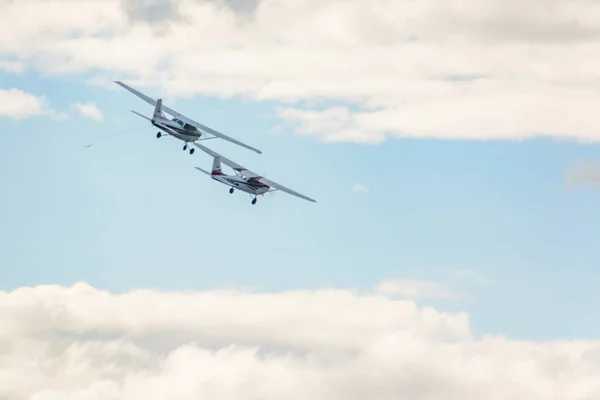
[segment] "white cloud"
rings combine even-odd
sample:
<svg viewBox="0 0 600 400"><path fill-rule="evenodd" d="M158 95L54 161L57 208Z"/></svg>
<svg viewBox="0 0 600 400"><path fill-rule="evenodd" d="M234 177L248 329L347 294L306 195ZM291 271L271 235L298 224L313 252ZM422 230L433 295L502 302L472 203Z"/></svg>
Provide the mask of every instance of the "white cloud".
<svg viewBox="0 0 600 400"><path fill-rule="evenodd" d="M352 190L355 192L368 192L369 189L365 186L360 184L357 184L353 186Z"/></svg>
<svg viewBox="0 0 600 400"><path fill-rule="evenodd" d="M348 290L302 290L267 294L230 291L190 292L161 292L141 290L118 295L100 291L83 283L71 287L41 286L0 293L0 397L4 400L93 399L235 399L390 399L409 398L415 400L442 398L449 400L513 399L535 399L588 400L596 398L600 392L600 341L565 341L539 342L510 340L502 337L473 338L467 315L444 313L429 307L421 308L411 301L400 301L380 295L361 294Z"/></svg>
<svg viewBox="0 0 600 400"><path fill-rule="evenodd" d="M386 0L255 0L247 3L237 0L201 1L191 0L144 2L132 0L77 1L73 0L39 0L15 1L0 0L3 12L0 18L5 33L0 38L0 53L50 74L91 73L91 84L104 84L113 79L127 80L159 97L196 95L241 96L287 103L280 110L281 118L297 126L298 132L331 142L350 141L375 144L391 137L425 137L467 139L518 139L547 136L597 141L600 137L600 123L594 105L600 103L600 56L597 49L600 44L600 3L589 0L530 0L517 8L503 0L487 0L457 3L443 0L408 1Z"/></svg>
<svg viewBox="0 0 600 400"><path fill-rule="evenodd" d="M44 115L49 116L56 116L56 114L53 110L49 108L47 101L44 97L34 95L15 88L9 89L0 89L0 116L8 117L14 119L19 120L35 116L40 116Z"/></svg>
<svg viewBox="0 0 600 400"><path fill-rule="evenodd" d="M97 122L103 121L103 114L99 108L95 104L87 102L89 103L77 103L72 105L82 116L93 120Z"/></svg>

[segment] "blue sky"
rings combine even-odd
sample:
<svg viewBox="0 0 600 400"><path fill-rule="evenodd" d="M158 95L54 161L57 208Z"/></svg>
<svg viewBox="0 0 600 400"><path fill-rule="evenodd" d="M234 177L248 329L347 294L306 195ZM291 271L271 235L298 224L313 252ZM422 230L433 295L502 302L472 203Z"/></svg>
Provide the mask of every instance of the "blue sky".
<svg viewBox="0 0 600 400"><path fill-rule="evenodd" d="M47 98L54 109L71 113L67 121L35 116L21 121L0 117L2 183L0 241L1 290L46 283L69 284L80 281L117 292L139 287L167 290L240 286L272 291L297 288L350 287L367 290L386 279L414 279L435 281L465 295L462 299L429 302L443 309L468 311L476 334L502 333L515 338L587 337L599 326L597 293L600 227L599 196L595 190L566 187L564 174L576 159L598 160L600 156L597 145L546 139L519 141L444 141L429 139L393 139L377 145L349 143L323 143L312 137L297 135L286 124L275 134L271 129L280 123L271 104L239 99L197 97L165 103L190 116L263 150L262 156L223 142L208 142L211 147L243 165L317 200L316 205L281 193L263 198L253 208L247 195L229 195L228 188L205 177L192 166L210 167L211 159L202 153L184 154L179 141L155 138L156 129L128 111L132 109L150 115L153 108L127 92L86 85L83 80L0 73L0 89L15 87ZM101 124L79 116L68 105L77 102L94 102L105 116ZM487 284L452 279L461 268L488 280ZM355 183L369 187L368 193L353 193ZM118 136L109 135L135 129Z"/></svg>

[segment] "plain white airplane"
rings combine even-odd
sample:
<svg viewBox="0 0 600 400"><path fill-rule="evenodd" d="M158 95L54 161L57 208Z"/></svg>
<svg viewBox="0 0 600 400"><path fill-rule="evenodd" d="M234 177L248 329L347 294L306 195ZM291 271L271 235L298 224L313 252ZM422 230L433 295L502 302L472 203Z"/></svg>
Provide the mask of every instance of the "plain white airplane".
<svg viewBox="0 0 600 400"><path fill-rule="evenodd" d="M316 201L299 193L285 187L279 184L260 176L236 163L224 157L210 149L198 143L193 144L213 157L213 162L212 171L210 172L198 167L195 168L208 175L213 179L231 187L229 192L234 193L235 188L254 196L252 204L256 204L258 195L263 195L268 192L279 190L295 196L312 202ZM236 175L227 175L222 172L221 163L230 167L235 171Z"/></svg>
<svg viewBox="0 0 600 400"><path fill-rule="evenodd" d="M201 140L220 138L256 152L262 154L260 150L243 143L224 134L197 122L167 107L162 104L162 99L155 100L125 84L119 81L114 82L147 102L155 107L153 117L149 118L137 112L132 110L135 114L150 121L152 125L162 130L168 135L172 136L185 142L183 149L184 151L188 149L188 144ZM207 132L215 136L200 139ZM172 120L166 117L164 111L173 116ZM156 136L159 139L163 134L159 131ZM194 154L194 149L190 147L190 154Z"/></svg>

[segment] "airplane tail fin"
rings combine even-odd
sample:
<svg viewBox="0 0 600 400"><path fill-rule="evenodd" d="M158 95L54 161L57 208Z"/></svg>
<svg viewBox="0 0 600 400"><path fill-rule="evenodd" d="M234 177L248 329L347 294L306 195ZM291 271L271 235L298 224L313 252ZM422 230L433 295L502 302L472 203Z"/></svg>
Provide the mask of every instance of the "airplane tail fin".
<svg viewBox="0 0 600 400"><path fill-rule="evenodd" d="M214 157L212 169L212 175L223 175L221 167L221 157L219 156L215 156L217 157Z"/></svg>
<svg viewBox="0 0 600 400"><path fill-rule="evenodd" d="M163 119L164 117L163 113L162 112L162 99L157 99L155 107L153 116L152 121L156 121L158 119Z"/></svg>

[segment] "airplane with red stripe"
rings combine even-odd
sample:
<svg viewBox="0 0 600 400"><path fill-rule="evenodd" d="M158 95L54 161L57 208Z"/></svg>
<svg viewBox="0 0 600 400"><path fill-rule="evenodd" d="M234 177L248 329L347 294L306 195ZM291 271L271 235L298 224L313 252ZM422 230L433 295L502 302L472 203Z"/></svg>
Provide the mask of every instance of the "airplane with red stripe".
<svg viewBox="0 0 600 400"><path fill-rule="evenodd" d="M257 196L261 196L269 192L275 191L279 190L300 198L313 202L317 202L315 200L303 195L284 186L263 177L228 159L208 148L197 143L192 143L197 147L213 157L213 162L212 171L207 171L199 167L194 167L198 170L208 175L215 180L231 187L229 191L232 195L235 190L240 190L253 196L252 205L256 204L257 200ZM228 175L222 172L222 163L234 169L235 175Z"/></svg>

